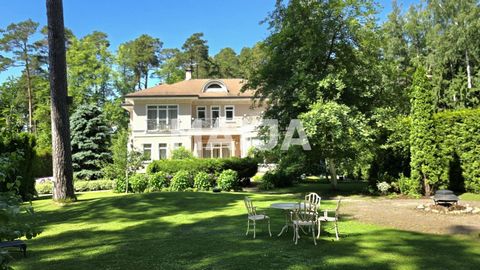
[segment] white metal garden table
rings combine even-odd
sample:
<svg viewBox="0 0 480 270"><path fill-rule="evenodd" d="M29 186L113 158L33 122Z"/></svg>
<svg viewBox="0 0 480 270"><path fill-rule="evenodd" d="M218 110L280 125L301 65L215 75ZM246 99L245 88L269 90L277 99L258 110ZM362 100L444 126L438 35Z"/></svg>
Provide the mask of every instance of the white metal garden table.
<svg viewBox="0 0 480 270"><path fill-rule="evenodd" d="M269 206L272 208L284 210L285 214L285 224L282 228L281 232L277 235L279 236L283 234L284 232L288 231L288 227L294 225L291 223L290 216L290 211L295 209L299 206L299 203L274 203ZM302 207L304 203L300 203L301 206L302 204Z"/></svg>

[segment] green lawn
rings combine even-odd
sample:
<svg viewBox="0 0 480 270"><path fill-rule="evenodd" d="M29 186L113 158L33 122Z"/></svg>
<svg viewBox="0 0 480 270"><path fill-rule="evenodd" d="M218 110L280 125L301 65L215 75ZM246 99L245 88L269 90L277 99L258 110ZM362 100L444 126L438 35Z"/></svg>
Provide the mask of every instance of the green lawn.
<svg viewBox="0 0 480 270"><path fill-rule="evenodd" d="M120 195L108 192L94 192L80 195L78 202L63 207L53 204L50 199L34 201L34 206L41 215L44 232L38 237L28 241L29 249L27 258L17 260L14 264L15 269L226 269L474 269L480 265L480 240L469 237L440 236L408 232L359 223L346 217L340 224L341 241L334 241L333 228L327 227L316 247L309 236L302 237L296 247L293 243L291 231L279 237L268 237L265 226L257 226L257 240L245 236L246 218L243 202L244 193L159 193ZM300 194L263 194L250 194L256 204L267 211L272 219L272 232L277 233L283 225L283 212L267 208L272 202L297 201ZM307 185L301 185L293 190L302 192ZM324 207L333 207L334 203L322 202Z"/></svg>

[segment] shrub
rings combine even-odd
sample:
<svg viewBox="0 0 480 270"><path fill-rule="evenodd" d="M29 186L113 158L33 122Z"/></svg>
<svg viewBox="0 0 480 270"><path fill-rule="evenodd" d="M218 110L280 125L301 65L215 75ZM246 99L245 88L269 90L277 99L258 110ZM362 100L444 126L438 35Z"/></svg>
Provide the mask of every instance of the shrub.
<svg viewBox="0 0 480 270"><path fill-rule="evenodd" d="M266 172L262 178L262 183L267 187L271 188L276 187L276 188L281 187L286 187L291 186L296 178L295 177L288 174L284 171L280 169L276 169L276 170Z"/></svg>
<svg viewBox="0 0 480 270"><path fill-rule="evenodd" d="M150 192L155 191L160 191L164 188L168 188L170 183L170 179L167 174L168 173L162 172L159 172L149 175L148 186L147 190Z"/></svg>
<svg viewBox="0 0 480 270"><path fill-rule="evenodd" d="M258 174L254 176L253 175L252 180L255 182L261 182L263 178L263 175Z"/></svg>
<svg viewBox="0 0 480 270"><path fill-rule="evenodd" d="M239 179L241 179L243 185L247 185L252 177L256 174L258 168L256 159L250 158L237 158L220 159L194 159L172 160L161 160L153 161L147 168L147 173L153 173L161 171L165 172L169 174L174 174L181 170L187 170L193 174L200 172L204 172L217 175L221 173L222 171L230 169L236 171L238 174Z"/></svg>
<svg viewBox="0 0 480 270"><path fill-rule="evenodd" d="M20 196L17 195L12 192L0 192L0 217L1 225L0 236L0 242L9 241L23 237L30 239L36 236L40 233L34 211L30 204L23 204Z"/></svg>
<svg viewBox="0 0 480 270"><path fill-rule="evenodd" d="M194 157L191 151L187 150L184 146L181 146L176 149L173 150L171 154L172 154L172 159L193 159Z"/></svg>
<svg viewBox="0 0 480 270"><path fill-rule="evenodd" d="M30 200L35 194L35 181L34 181L32 165L35 154L35 139L32 134L24 133L9 135L1 133L0 136L0 191L15 191L16 193L21 195L24 200Z"/></svg>
<svg viewBox="0 0 480 270"><path fill-rule="evenodd" d="M9 241L23 237L30 239L37 236L40 232L33 208L30 204L23 204L20 196L15 194L14 192L0 192L0 242ZM0 248L0 269L14 269L9 266L9 264L12 258L5 249Z"/></svg>
<svg viewBox="0 0 480 270"><path fill-rule="evenodd" d="M38 194L52 194L53 188L53 183L49 181L42 183L37 183L35 186L35 188Z"/></svg>
<svg viewBox="0 0 480 270"><path fill-rule="evenodd" d="M100 180L84 181L80 180L74 182L74 187L75 191L80 192L91 191L108 190L112 190L114 187L114 181L110 180Z"/></svg>
<svg viewBox="0 0 480 270"><path fill-rule="evenodd" d="M400 174L400 176L398 180L398 186L402 194L411 195L419 195L421 191L421 187L419 182L414 179L407 177L406 177L402 174Z"/></svg>
<svg viewBox="0 0 480 270"><path fill-rule="evenodd" d="M275 188L274 181L275 181L274 178L270 172L266 172L264 176L260 178L260 180L259 189L264 190L270 190L274 188Z"/></svg>
<svg viewBox="0 0 480 270"><path fill-rule="evenodd" d="M391 187L387 182L379 182L378 184L377 182L377 187L379 191L380 191L382 195L386 195L388 191Z"/></svg>
<svg viewBox="0 0 480 270"><path fill-rule="evenodd" d="M37 150L34 157L32 166L33 174L34 177L44 177L51 176L53 175L52 166L52 155L50 150Z"/></svg>
<svg viewBox="0 0 480 270"><path fill-rule="evenodd" d="M235 171L238 173L238 177L240 181L241 186L246 186L250 184L250 178L254 176L258 170L258 163L256 159L252 158L241 158L233 157L235 158L225 159L222 165L222 170L226 170L230 169Z"/></svg>
<svg viewBox="0 0 480 270"><path fill-rule="evenodd" d="M188 189L189 188L193 187L191 173L185 170L180 170L182 171L178 171L172 179L171 181L170 190L175 191L184 191Z"/></svg>
<svg viewBox="0 0 480 270"><path fill-rule="evenodd" d="M120 177L113 180L114 182L113 188L114 192L119 193L126 192L126 181L125 177ZM131 185L129 182L129 189L127 190L131 191Z"/></svg>
<svg viewBox="0 0 480 270"><path fill-rule="evenodd" d="M139 173L138 173L129 178L129 182L134 193L140 193L144 192L147 188L148 186L149 178L147 174Z"/></svg>
<svg viewBox="0 0 480 270"><path fill-rule="evenodd" d="M197 173L194 179L194 188L198 189L199 190L208 190L211 188L213 180L211 175L205 172L200 172L198 173Z"/></svg>
<svg viewBox="0 0 480 270"><path fill-rule="evenodd" d="M238 174L236 171L229 169L224 171L218 176L217 183L218 185L222 190L227 191L238 188L239 187L239 183Z"/></svg>

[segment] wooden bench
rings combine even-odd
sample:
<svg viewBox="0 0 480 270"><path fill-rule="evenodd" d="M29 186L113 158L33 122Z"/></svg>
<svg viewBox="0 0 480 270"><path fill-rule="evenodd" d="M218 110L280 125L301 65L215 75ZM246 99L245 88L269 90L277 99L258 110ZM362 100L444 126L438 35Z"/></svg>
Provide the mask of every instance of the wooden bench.
<svg viewBox="0 0 480 270"><path fill-rule="evenodd" d="M23 252L24 257L26 257L26 253L27 247L26 243L21 240L16 240L12 241L0 242L0 248L19 248L21 252Z"/></svg>

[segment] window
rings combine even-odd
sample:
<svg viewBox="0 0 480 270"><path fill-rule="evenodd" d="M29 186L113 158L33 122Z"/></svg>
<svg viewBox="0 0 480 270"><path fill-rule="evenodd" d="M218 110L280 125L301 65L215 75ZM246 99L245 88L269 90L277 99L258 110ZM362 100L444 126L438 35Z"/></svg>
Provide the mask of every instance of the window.
<svg viewBox="0 0 480 270"><path fill-rule="evenodd" d="M215 88L219 89L223 87L219 84L215 83L211 84L206 88L208 89Z"/></svg>
<svg viewBox="0 0 480 270"><path fill-rule="evenodd" d="M147 106L147 130L152 131L150 130L177 129L178 117L178 105L159 105L157 106Z"/></svg>
<svg viewBox="0 0 480 270"><path fill-rule="evenodd" d="M143 144L143 156L145 160L152 160L152 145L150 144Z"/></svg>
<svg viewBox="0 0 480 270"><path fill-rule="evenodd" d="M220 106L211 106L211 126L212 128L217 127L219 126L220 110Z"/></svg>
<svg viewBox="0 0 480 270"><path fill-rule="evenodd" d="M159 146L159 159L167 159L167 144L165 143L160 143Z"/></svg>
<svg viewBox="0 0 480 270"><path fill-rule="evenodd" d="M174 149L178 149L178 148L182 147L182 143L174 143Z"/></svg>
<svg viewBox="0 0 480 270"><path fill-rule="evenodd" d="M206 117L206 108L203 106L199 107L201 106L197 107L197 118L200 119L205 119Z"/></svg>
<svg viewBox="0 0 480 270"><path fill-rule="evenodd" d="M205 158L226 158L231 157L231 154L230 143L204 143L202 149L204 159Z"/></svg>
<svg viewBox="0 0 480 270"><path fill-rule="evenodd" d="M222 82L218 80L212 80L214 81L209 81L208 83L204 85L203 90L203 92L228 92L228 90L223 82Z"/></svg>
<svg viewBox="0 0 480 270"><path fill-rule="evenodd" d="M225 106L225 113L226 121L233 121L234 119L234 106L230 105L229 106Z"/></svg>

